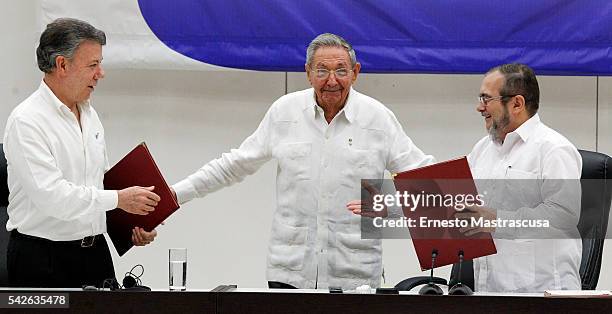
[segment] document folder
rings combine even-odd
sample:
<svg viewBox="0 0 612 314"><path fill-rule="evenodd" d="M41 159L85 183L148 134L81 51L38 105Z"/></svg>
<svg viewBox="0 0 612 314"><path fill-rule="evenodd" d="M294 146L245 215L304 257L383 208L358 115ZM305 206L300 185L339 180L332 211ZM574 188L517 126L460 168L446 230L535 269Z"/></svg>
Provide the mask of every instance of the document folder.
<svg viewBox="0 0 612 314"><path fill-rule="evenodd" d="M133 245L131 238L133 227L141 227L147 231L151 231L179 208L178 204L174 198L170 189L163 177L149 151L145 143L141 143L130 152L106 173L104 177L104 187L108 190L119 190L133 186L140 186L144 187L155 186L153 192L160 196L161 200L155 208L155 210L147 215L140 215L132 214L118 208L106 212L107 227L107 231L120 257L124 255Z"/></svg>
<svg viewBox="0 0 612 314"><path fill-rule="evenodd" d="M468 237L459 232L459 228L452 227L446 228L434 228L418 226L409 228L412 240L422 270L431 269L432 261L432 251L437 251L435 267L447 265L459 262L459 252L463 251L465 261L471 259L496 253L496 249L490 233L481 233ZM450 195L455 195L459 194L477 196L477 190L466 157L447 161L400 173L394 176L395 189L401 193L405 191L409 193L426 193ZM456 208L440 206L435 208L426 208L418 207L412 211L403 208L405 217L420 221L422 216L430 220L438 220L453 219Z"/></svg>

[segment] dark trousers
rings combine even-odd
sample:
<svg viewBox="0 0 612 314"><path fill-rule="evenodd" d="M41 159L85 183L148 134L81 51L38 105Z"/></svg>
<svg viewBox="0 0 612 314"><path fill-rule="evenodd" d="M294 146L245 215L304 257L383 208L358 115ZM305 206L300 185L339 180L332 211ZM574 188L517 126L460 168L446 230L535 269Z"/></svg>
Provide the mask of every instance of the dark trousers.
<svg viewBox="0 0 612 314"><path fill-rule="evenodd" d="M114 267L108 246L103 235L97 235L92 246L83 248L80 241L52 241L47 239L25 235L13 230L10 235L7 251L7 266L9 287L41 287L64 288L80 288L84 285L89 285L101 287L106 279L115 279Z"/></svg>

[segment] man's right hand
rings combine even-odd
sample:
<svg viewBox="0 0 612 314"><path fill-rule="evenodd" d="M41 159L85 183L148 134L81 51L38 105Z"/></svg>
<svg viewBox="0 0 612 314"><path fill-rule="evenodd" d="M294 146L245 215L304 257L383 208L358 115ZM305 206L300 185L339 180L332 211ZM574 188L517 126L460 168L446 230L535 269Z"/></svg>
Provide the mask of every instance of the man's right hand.
<svg viewBox="0 0 612 314"><path fill-rule="evenodd" d="M154 210L161 198L156 194L152 192L155 186L147 187L134 186L118 191L118 207L129 213L141 215L146 215Z"/></svg>

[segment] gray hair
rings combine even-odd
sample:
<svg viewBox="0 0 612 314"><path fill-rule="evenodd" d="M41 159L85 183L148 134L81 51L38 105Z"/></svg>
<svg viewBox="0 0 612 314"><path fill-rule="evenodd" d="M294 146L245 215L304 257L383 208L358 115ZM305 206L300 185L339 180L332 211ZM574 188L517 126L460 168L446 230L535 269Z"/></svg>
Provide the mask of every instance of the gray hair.
<svg viewBox="0 0 612 314"><path fill-rule="evenodd" d="M343 38L337 35L329 33L323 33L314 38L309 45L307 49L306 61L309 66L312 64L313 58L316 50L322 47L335 47L344 48L348 52L351 62L351 66L353 67L357 64L356 56L355 52L350 43L349 43Z"/></svg>
<svg viewBox="0 0 612 314"><path fill-rule="evenodd" d="M77 19L69 18L59 18L48 24L46 28L41 35L39 45L36 51L38 66L40 70L46 73L50 73L56 68L56 58L61 55L69 59L73 57L75 51L82 42L88 40L94 41L102 45L106 45L106 37L104 32L94 27L88 23Z"/></svg>

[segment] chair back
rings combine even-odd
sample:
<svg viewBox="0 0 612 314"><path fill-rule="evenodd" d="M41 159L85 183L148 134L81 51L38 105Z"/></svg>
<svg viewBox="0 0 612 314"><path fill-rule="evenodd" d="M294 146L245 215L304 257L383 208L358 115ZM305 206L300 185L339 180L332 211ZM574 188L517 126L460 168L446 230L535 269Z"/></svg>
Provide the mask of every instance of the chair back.
<svg viewBox="0 0 612 314"><path fill-rule="evenodd" d="M3 144L0 142L0 287L6 287L8 284L8 280L6 260L6 256L9 234L6 230L6 225L8 218L7 210L8 202L8 195L9 195L7 179L7 163L3 149Z"/></svg>
<svg viewBox="0 0 612 314"><path fill-rule="evenodd" d="M8 175L7 174L7 161L4 154L3 148L3 144L0 142L0 207L8 207L8 195L9 195L7 179Z"/></svg>
<svg viewBox="0 0 612 314"><path fill-rule="evenodd" d="M612 183L610 180L610 168L612 165L612 158L602 153L580 150L583 163L581 179L582 190L581 207L581 212L578 227L582 240L582 258L580 268L581 281L583 290L594 290L597 286L601 265L605 237L608 225L608 221L611 203L612 187Z"/></svg>

